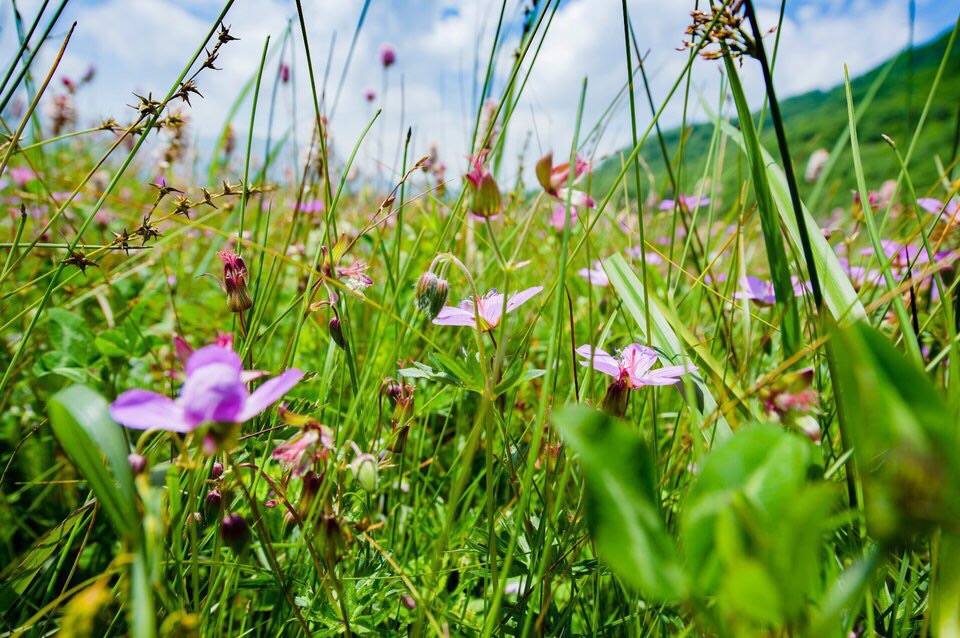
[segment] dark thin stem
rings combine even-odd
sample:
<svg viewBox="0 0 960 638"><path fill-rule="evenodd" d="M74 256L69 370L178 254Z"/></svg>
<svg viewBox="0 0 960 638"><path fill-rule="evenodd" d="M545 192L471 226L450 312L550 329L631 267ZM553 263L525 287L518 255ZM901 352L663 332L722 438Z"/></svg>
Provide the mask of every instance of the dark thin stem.
<svg viewBox="0 0 960 638"><path fill-rule="evenodd" d="M815 266L808 228L804 217L797 183L778 101L776 97L773 81L762 40L762 33L756 15L752 0L746 0L745 7L755 38L755 48L754 55L761 65L772 118L793 208L799 232L804 258L806 264L816 307L819 313L822 306L822 292L818 274Z"/></svg>

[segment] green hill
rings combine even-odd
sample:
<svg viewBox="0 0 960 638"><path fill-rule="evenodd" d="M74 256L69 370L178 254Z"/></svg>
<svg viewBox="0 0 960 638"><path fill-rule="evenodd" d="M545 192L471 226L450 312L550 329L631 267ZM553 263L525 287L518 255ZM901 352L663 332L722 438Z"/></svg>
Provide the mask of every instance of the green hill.
<svg viewBox="0 0 960 638"><path fill-rule="evenodd" d="M890 135L905 154L946 49L949 33L919 47L900 53L871 105L858 124L860 145L868 186L875 190L883 180L897 176L897 161L890 149L882 140L881 134ZM840 85L827 91L813 91L781 101L781 108L799 179L812 152L820 148L830 149L848 125L844 86ZM958 109L960 105L960 46L954 46L910 164L911 176L919 193L934 185L938 175L934 158L938 156L946 165L951 161L957 134ZM702 174L714 125L707 123L664 131L664 138L672 163L676 166L682 132L686 134L683 162L684 190L689 191ZM848 143L828 180L818 212L823 213L833 206L848 203L856 185ZM725 201L731 199L747 171L735 145L728 143L724 160L723 192ZM654 131L640 152L655 177L658 191L669 196L671 191L662 155ZM594 174L593 193L606 193L621 168L621 152L601 163ZM851 81L855 103L859 105L876 79L884 72L885 63ZM772 125L768 116L764 122L762 140L765 146L778 157ZM803 183L803 194L809 194L812 186ZM650 183L644 179L644 189Z"/></svg>

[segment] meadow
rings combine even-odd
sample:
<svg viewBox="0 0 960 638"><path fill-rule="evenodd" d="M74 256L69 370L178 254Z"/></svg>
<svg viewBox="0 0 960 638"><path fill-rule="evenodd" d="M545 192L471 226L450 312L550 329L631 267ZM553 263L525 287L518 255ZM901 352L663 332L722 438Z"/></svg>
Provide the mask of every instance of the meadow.
<svg viewBox="0 0 960 638"><path fill-rule="evenodd" d="M359 171L357 158L384 139L374 95L367 127L357 139L343 140L329 114L337 77L307 26L311 4L293 0L289 29L264 42L260 62L221 113L228 125L197 138L189 115L243 33L231 27L229 0L173 79L152 78L116 119L77 110L94 73L69 77L58 68L77 26L58 22L65 0L19 17L20 48L0 58L0 233L0 633L4 636L838 636L960 636L960 296L957 291L960 226L960 16L934 41L830 90L781 100L775 92L780 31L760 21L752 0L691 1L690 27L675 37L684 64L666 96L650 92L637 19L622 4L622 88L597 122L583 117L590 78L584 78L564 146L508 157L505 140L529 134L514 125L528 79L550 61L537 56L561 4L550 0L504 2L482 63L467 158L414 144L409 130L393 130L377 171ZM723 74L706 119L669 131L658 122L669 103L693 104L689 73L704 64ZM617 154L594 155L596 137L617 118L628 123L631 144ZM293 122L277 104L296 85L310 95L310 110ZM374 74L385 82L404 52L383 44ZM762 79L763 100L748 100L743 79ZM519 38L501 37L512 14L520 18Z"/></svg>

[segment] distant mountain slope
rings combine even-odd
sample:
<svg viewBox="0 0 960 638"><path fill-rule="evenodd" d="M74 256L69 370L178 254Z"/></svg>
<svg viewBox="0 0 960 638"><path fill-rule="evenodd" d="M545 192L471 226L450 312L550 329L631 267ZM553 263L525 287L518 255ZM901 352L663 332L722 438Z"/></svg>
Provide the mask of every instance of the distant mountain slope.
<svg viewBox="0 0 960 638"><path fill-rule="evenodd" d="M946 49L949 33L912 51L912 81L910 52L901 53L869 109L858 124L861 151L869 188L876 189L883 180L896 176L898 168L895 156L881 138L881 134L888 134L905 154ZM840 85L828 91L813 91L780 101L793 158L800 178L812 152L819 148L830 149L848 123L844 86ZM946 163L950 162L957 133L957 119L960 106L960 46L955 44L911 161L911 176L919 193L934 185L937 175L934 157L938 155ZM684 151L684 190L691 190L694 182L701 176L713 128L712 124L698 124L686 128L687 140ZM849 145L845 145L843 154L829 179L818 214L850 201L850 191L856 187ZM654 175L659 192L671 194L663 159L655 134L651 133L641 153ZM747 171L736 148L730 143L725 154L724 197L729 200ZM621 159L618 153L601 164L595 172L591 191L605 194L621 168ZM885 64L851 81L855 103L859 105ZM663 132L667 148L675 165L682 131L678 128ZM763 127L763 144L777 157L776 142L768 116ZM908 103L913 114L908 126ZM811 186L803 184L805 194ZM646 178L642 188L649 188Z"/></svg>

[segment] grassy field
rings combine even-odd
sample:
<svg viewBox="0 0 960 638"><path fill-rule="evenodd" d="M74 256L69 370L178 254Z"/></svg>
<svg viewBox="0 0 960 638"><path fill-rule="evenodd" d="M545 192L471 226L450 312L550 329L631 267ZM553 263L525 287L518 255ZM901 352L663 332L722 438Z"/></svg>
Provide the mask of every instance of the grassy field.
<svg viewBox="0 0 960 638"><path fill-rule="evenodd" d="M685 68L653 106L680 99L689 69L711 63L723 70L724 118L688 128L663 134L667 171L630 34L637 16L623 15L624 109L585 122L583 92L565 144L511 172L504 151L526 80L559 4L532 2L519 41L496 39L485 59L513 60L502 92L482 86L469 159L452 166L408 143L382 176L357 175L356 150L376 146L378 111L361 138L337 143L320 82L326 61L314 46L298 2L291 30L266 43L258 66L230 106L234 124L197 158L184 150L192 135L186 115L232 50L228 1L172 85L133 98L126 116L85 129L72 104L89 79L59 80L56 51L70 40L43 40L54 67L40 67L34 54L57 15L23 16L26 40L0 83L0 200L10 211L0 226L0 633L6 636L127 636L960 636L960 350L957 264L960 211L956 140L960 86L960 21L935 41L837 89L779 101L768 82L763 114L743 95L741 73L769 71L777 43L743 0L692 14ZM624 115L631 119L633 144L615 159L585 156L588 134ZM277 95L296 82L311 93L312 136L293 145L297 127L276 109ZM291 78L289 51L304 53L309 67ZM808 157L820 147L832 152L808 173ZM380 60L386 75L397 53L385 47Z"/></svg>

